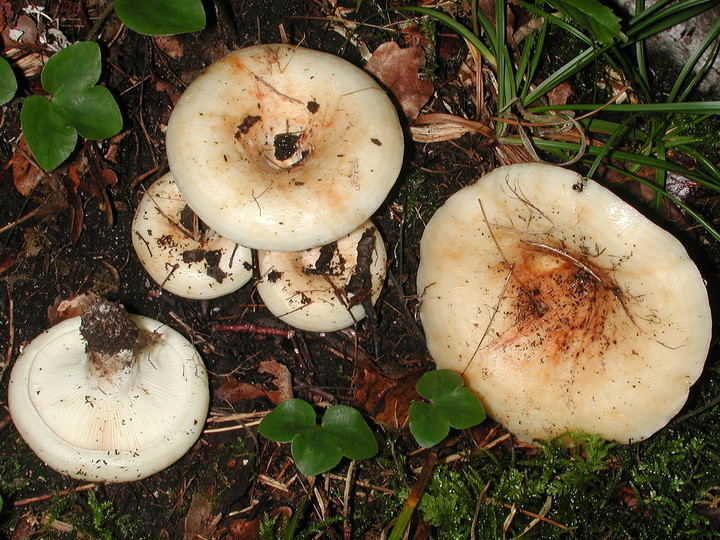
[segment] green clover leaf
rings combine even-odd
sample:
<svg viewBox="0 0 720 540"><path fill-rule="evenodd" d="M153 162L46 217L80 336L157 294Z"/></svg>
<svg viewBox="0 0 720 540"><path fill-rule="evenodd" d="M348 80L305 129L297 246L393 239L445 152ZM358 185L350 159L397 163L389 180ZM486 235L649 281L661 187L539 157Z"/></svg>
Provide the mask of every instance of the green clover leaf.
<svg viewBox="0 0 720 540"><path fill-rule="evenodd" d="M41 74L41 82L45 90L52 96L50 100L41 96L30 96L24 101L21 113L21 127L28 145L39 165L46 170L52 170L58 166L68 157L75 147L78 135L91 140L105 139L119 133L123 123L121 112L113 96L107 88L96 85L100 77L102 66L99 46L95 42L87 41L74 44L53 55L48 61Z"/></svg>
<svg viewBox="0 0 720 540"><path fill-rule="evenodd" d="M303 400L291 399L280 404L262 420L258 427L259 433L268 439L283 443L291 441L291 452L298 468L304 475L311 476L325 472L336 466L344 456L356 460L369 458L377 453L377 442L372 432L359 412L354 408L341 405L335 405L328 408L323 417L321 425L317 425L317 415L311 405Z"/></svg>
<svg viewBox="0 0 720 540"><path fill-rule="evenodd" d="M5 104L13 98L17 90L17 80L11 66L5 58L0 57L0 105Z"/></svg>
<svg viewBox="0 0 720 540"><path fill-rule="evenodd" d="M136 32L147 35L162 35L186 33L202 30L206 24L206 16L201 0L115 0L115 12L125 25Z"/></svg>
<svg viewBox="0 0 720 540"><path fill-rule="evenodd" d="M484 409L476 395L464 386L462 375L450 370L436 370L424 374L418 381L416 388L419 394L432 402L413 402L409 409L410 429L418 444L424 447L431 447L443 440L448 434L451 427L458 429L465 429L481 423L486 417Z"/></svg>

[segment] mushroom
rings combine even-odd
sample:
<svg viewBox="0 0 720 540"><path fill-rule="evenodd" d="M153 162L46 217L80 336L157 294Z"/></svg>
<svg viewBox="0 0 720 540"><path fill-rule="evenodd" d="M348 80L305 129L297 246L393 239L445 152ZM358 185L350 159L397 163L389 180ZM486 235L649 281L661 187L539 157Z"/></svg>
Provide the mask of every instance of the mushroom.
<svg viewBox="0 0 720 540"><path fill-rule="evenodd" d="M34 452L52 468L71 477L90 481L121 482L138 480L162 470L180 458L197 440L203 428L209 405L208 380L202 360L193 346L179 333L157 321L141 316L129 316L117 305L100 300L87 308L82 316L68 319L50 328L26 346L16 362L9 382L8 399L11 416L20 434Z"/></svg>
<svg viewBox="0 0 720 540"><path fill-rule="evenodd" d="M462 372L469 387L476 392L489 414L523 441L546 440L570 431L582 431L626 444L645 439L664 426L684 405L691 386L701 374L710 344L711 316L704 280L679 241L604 187L571 171L548 165L525 164L498 168L450 197L431 219L422 237L417 285L421 296L420 313L429 351L438 367Z"/></svg>
<svg viewBox="0 0 720 540"><path fill-rule="evenodd" d="M381 236L372 222L367 221L364 225L337 241L318 248L294 252L261 251L258 255L258 264L262 278L257 284L257 290L269 310L287 324L306 331L329 332L346 328L368 316L374 316L373 305L379 296L386 274L386 252Z"/></svg>
<svg viewBox="0 0 720 540"><path fill-rule="evenodd" d="M403 160L403 134L394 105L384 90L365 71L334 55L288 45L273 44L249 47L234 52L214 63L185 90L171 114L167 130L167 151L170 167L184 199L205 223L220 234L250 248L280 251L297 251L330 243L358 228L378 209L396 180Z"/></svg>
<svg viewBox="0 0 720 540"><path fill-rule="evenodd" d="M252 276L252 262L250 250L206 227L197 217L182 198L172 176L170 172L157 180L149 187L137 206L132 225L132 241L140 262L153 280L169 292L186 298L197 299L211 299L232 293L247 283Z"/></svg>

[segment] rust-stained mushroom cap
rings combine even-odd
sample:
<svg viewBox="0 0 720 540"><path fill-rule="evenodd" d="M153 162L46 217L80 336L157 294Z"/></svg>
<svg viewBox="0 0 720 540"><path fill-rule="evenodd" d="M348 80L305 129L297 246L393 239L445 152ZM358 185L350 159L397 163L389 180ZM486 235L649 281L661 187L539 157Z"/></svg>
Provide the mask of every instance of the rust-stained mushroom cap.
<svg viewBox="0 0 720 540"><path fill-rule="evenodd" d="M421 301L420 313L430 353L439 367L463 372L467 385L477 393L490 415L524 441L545 440L569 431L582 431L626 444L645 439L664 426L683 407L690 387L701 374L708 351L711 333L711 313L703 279L680 242L602 186L567 170L537 163L498 168L451 197L434 215L424 232L417 283Z"/></svg>
<svg viewBox="0 0 720 540"><path fill-rule="evenodd" d="M209 403L208 381L203 362L194 347L179 333L157 321L141 316L131 316L131 321L150 338L137 354L119 347L117 354L108 355L110 362L98 364L90 360L81 331L81 316L68 319L52 327L31 342L16 361L9 383L8 402L14 424L31 449L52 468L71 477L92 481L121 482L138 480L160 471L180 458L198 439L204 425ZM97 370L99 364L108 369Z"/></svg>
<svg viewBox="0 0 720 540"><path fill-rule="evenodd" d="M365 305L371 306L378 298L382 288L386 272L386 251L381 236L373 224L369 221L350 234L333 243L317 248L295 252L259 251L259 269L263 278L257 283L257 289L268 309L287 324L303 330L319 332L328 332L346 328L366 317Z"/></svg>
<svg viewBox="0 0 720 540"><path fill-rule="evenodd" d="M133 245L140 261L152 279L167 291L182 297L194 299L212 299L232 293L247 283L252 276L252 263L250 250L204 226L182 198L171 174L166 174L151 185L137 206L132 226L132 237Z"/></svg>
<svg viewBox="0 0 720 540"><path fill-rule="evenodd" d="M274 44L239 49L214 63L187 88L172 113L167 130L167 150L170 166L183 197L204 222L222 235L250 248L281 251L297 251L329 243L355 230L377 210L397 178L403 159L403 134L396 111L387 94L367 73L339 57L305 48Z"/></svg>

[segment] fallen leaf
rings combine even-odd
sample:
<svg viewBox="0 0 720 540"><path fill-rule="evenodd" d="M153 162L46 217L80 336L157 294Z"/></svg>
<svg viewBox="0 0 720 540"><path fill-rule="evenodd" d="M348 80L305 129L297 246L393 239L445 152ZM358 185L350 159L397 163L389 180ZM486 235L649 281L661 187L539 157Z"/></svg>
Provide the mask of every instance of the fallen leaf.
<svg viewBox="0 0 720 540"><path fill-rule="evenodd" d="M70 318L76 317L81 315L89 305L96 301L98 297L91 293L86 294L81 294L65 299L57 299L54 304L48 307L48 319L51 326Z"/></svg>
<svg viewBox="0 0 720 540"><path fill-rule="evenodd" d="M154 36L153 40L155 44L164 54L173 59L177 60L184 55L184 50L182 40L176 35L165 35L163 36Z"/></svg>
<svg viewBox="0 0 720 540"><path fill-rule="evenodd" d="M357 370L353 378L354 398L353 406L371 416L375 421L392 428L405 428L408 424L409 405L414 401L422 400L415 390L415 385L423 372L414 372L398 378L391 378L382 374L376 369L365 367Z"/></svg>
<svg viewBox="0 0 720 540"><path fill-rule="evenodd" d="M184 518L184 532L183 536L184 540L191 540L199 538L213 538L222 515L221 513L214 514L212 505L209 500L202 495L196 492L192 498L190 506Z"/></svg>
<svg viewBox="0 0 720 540"><path fill-rule="evenodd" d="M66 196L69 207L70 217L71 240L72 244L76 244L81 234L84 220L84 211L82 201L78 193L78 188L80 184L79 178L76 170L74 166L69 166L69 175L63 177L63 183L66 189Z"/></svg>
<svg viewBox="0 0 720 540"><path fill-rule="evenodd" d="M568 100L574 93L572 87L567 82L563 82L552 89L548 93L548 101L550 105L563 105L567 104Z"/></svg>
<svg viewBox="0 0 720 540"><path fill-rule="evenodd" d="M17 191L24 196L29 196L41 181L45 174L42 170L28 159L30 152L24 138L21 138L15 151L10 161L10 165L12 169L13 182Z"/></svg>
<svg viewBox="0 0 720 540"><path fill-rule="evenodd" d="M387 42L380 45L375 51L365 67L370 72L374 74L393 94L402 108L409 122L415 119L434 92L434 86L430 80L420 77L420 70L425 63L425 54L422 48L416 46L412 47L400 48L396 42Z"/></svg>
<svg viewBox="0 0 720 540"><path fill-rule="evenodd" d="M279 531L279 526L283 523L288 523L292 515L292 510L288 507L281 507L272 511L265 515L249 520L244 520L236 519L231 522L227 530L219 531L223 540L255 540L260 537L260 525L264 518L268 517L275 518L276 531Z"/></svg>
<svg viewBox="0 0 720 540"><path fill-rule="evenodd" d="M279 404L293 397L292 386L292 377L287 367L275 361L262 361L258 367L258 372L270 375L269 379L261 383L248 383L232 377L226 378L215 393L216 397L229 403L233 403L266 397L275 404Z"/></svg>

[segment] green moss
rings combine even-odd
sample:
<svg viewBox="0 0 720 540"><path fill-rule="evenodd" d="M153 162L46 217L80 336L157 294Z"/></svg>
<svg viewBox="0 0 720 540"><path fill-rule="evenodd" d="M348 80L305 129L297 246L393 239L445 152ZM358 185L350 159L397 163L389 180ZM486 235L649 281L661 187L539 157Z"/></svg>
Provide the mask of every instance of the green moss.
<svg viewBox="0 0 720 540"><path fill-rule="evenodd" d="M405 215L408 223L412 224L417 220L425 221L429 220L441 203L437 185L433 179L426 173L420 169L415 169L409 174L407 179L402 188L400 196L405 205Z"/></svg>

